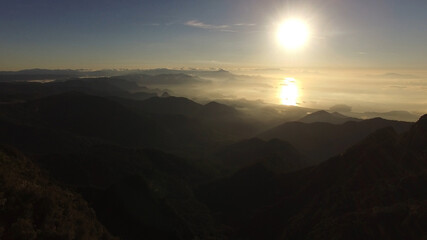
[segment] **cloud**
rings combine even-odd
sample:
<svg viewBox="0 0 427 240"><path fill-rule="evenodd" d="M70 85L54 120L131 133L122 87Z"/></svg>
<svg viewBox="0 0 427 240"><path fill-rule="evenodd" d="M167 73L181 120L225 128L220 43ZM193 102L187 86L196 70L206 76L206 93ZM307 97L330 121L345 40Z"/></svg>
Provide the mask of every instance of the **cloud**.
<svg viewBox="0 0 427 240"><path fill-rule="evenodd" d="M336 112L351 112L352 108L353 107L343 104L339 104L335 105L331 107L330 108L331 111Z"/></svg>
<svg viewBox="0 0 427 240"><path fill-rule="evenodd" d="M283 69L279 68L256 68L252 70L256 71L283 71Z"/></svg>
<svg viewBox="0 0 427 240"><path fill-rule="evenodd" d="M185 21L184 25L191 27L204 29L221 31L226 32L237 32L241 30L256 26L256 24L250 23L242 23L230 24L218 25L208 24L198 20L191 20L186 22Z"/></svg>
<svg viewBox="0 0 427 240"><path fill-rule="evenodd" d="M228 25L216 25L206 24L200 21L196 20L190 20L185 23L185 25L192 27L200 28L205 29L216 29L216 30L220 29L221 30L228 29L231 27Z"/></svg>
<svg viewBox="0 0 427 240"><path fill-rule="evenodd" d="M388 87L393 88L401 89L408 88L406 86L392 85Z"/></svg>
<svg viewBox="0 0 427 240"><path fill-rule="evenodd" d="M366 75L369 77L383 78L394 79L415 79L419 77L414 75L408 74L390 73L384 73L386 74L374 75Z"/></svg>
<svg viewBox="0 0 427 240"><path fill-rule="evenodd" d="M250 23L237 23L232 25L237 26L249 27L256 26L256 24Z"/></svg>

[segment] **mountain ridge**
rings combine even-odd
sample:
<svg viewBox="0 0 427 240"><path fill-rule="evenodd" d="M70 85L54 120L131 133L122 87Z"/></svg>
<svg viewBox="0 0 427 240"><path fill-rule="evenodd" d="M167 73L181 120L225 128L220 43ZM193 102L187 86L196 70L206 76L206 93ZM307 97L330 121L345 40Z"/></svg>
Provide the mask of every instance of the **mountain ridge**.
<svg viewBox="0 0 427 240"><path fill-rule="evenodd" d="M397 121L387 120L379 118L375 118L356 122L351 121L340 124L334 124L323 122L306 123L296 122L287 122L258 135L262 139L267 140L273 138L277 138L289 142L300 151L306 153L313 163L320 162L334 155L342 152L347 148L361 140L377 129L384 127L391 126L398 132L401 133L408 130L412 125L412 123Z"/></svg>

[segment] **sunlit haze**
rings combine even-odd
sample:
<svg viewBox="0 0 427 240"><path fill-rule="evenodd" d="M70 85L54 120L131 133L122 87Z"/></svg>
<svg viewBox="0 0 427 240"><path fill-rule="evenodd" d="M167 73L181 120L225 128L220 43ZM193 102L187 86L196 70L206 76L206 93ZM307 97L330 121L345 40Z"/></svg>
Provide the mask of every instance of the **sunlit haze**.
<svg viewBox="0 0 427 240"><path fill-rule="evenodd" d="M285 105L297 106L298 94L298 87L295 79L293 78L285 78L280 89L280 95L281 103Z"/></svg>

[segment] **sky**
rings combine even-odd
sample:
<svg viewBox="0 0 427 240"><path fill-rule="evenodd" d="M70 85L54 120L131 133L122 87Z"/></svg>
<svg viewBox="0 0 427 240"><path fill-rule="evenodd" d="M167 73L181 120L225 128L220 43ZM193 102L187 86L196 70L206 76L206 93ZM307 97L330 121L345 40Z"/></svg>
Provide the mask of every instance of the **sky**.
<svg viewBox="0 0 427 240"><path fill-rule="evenodd" d="M254 68L286 67L369 68L427 68L427 0L312 0L290 1L266 0L178 0L93 0L89 1L37 0L0 0L0 70L15 70L29 68L79 68L90 69L113 68L189 67ZM298 18L306 22L310 30L310 37L305 46L297 51L288 51L279 45L275 36L279 24L289 18Z"/></svg>

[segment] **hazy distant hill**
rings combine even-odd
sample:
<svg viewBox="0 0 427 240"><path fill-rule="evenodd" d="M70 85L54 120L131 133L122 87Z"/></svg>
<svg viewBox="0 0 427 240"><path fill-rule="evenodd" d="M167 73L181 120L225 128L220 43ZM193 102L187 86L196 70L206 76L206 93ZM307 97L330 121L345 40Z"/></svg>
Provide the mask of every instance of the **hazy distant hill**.
<svg viewBox="0 0 427 240"><path fill-rule="evenodd" d="M198 76L204 77L209 79L213 78L214 79L229 80L233 80L237 76L232 73L223 69L220 69L216 71L192 71L190 72Z"/></svg>
<svg viewBox="0 0 427 240"><path fill-rule="evenodd" d="M408 112L406 111L392 111L388 112L367 112L359 114L361 115L361 116L370 118L371 117L381 117L386 119L399 120L414 122L415 121L419 118L419 116Z"/></svg>
<svg viewBox="0 0 427 240"><path fill-rule="evenodd" d="M136 74L120 76L115 78L124 79L132 81L142 85L185 85L190 85L199 84L210 83L210 81L199 78L199 77L182 73L176 73L170 74L147 75L149 74Z"/></svg>
<svg viewBox="0 0 427 240"><path fill-rule="evenodd" d="M310 123L319 122L323 122L335 124L341 124L350 121L361 121L361 119L354 118L346 116L336 112L332 113L327 112L327 111L322 110L310 114L302 118L297 122Z"/></svg>
<svg viewBox="0 0 427 240"><path fill-rule="evenodd" d="M367 136L376 130L381 128L391 126L399 133L401 133L407 130L411 127L412 123L387 120L379 118L375 118L357 122L351 121L340 125L322 122L309 123L293 122L288 122L260 134L259 137L267 140L277 138L288 142L311 159L311 161L318 162L325 160L334 155L342 153L344 150Z"/></svg>
<svg viewBox="0 0 427 240"><path fill-rule="evenodd" d="M92 95L103 96L116 96L125 97L133 99L144 99L158 95L156 93L148 92L147 89L140 87L133 82L124 80L105 78L90 78L88 79L71 79L63 81L58 81L46 83L12 82L14 83L0 83L0 101L9 102L19 100L28 100L40 98L72 91L76 91ZM131 89L133 93L129 93Z"/></svg>
<svg viewBox="0 0 427 240"><path fill-rule="evenodd" d="M77 77L81 75L81 72L78 70L57 70L35 69L26 69L28 70L14 71L0 71L0 82L12 82L17 81L40 80L44 80L48 79L51 80L60 79L64 79L72 77Z"/></svg>

